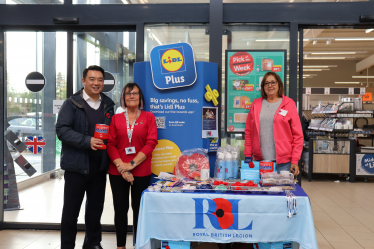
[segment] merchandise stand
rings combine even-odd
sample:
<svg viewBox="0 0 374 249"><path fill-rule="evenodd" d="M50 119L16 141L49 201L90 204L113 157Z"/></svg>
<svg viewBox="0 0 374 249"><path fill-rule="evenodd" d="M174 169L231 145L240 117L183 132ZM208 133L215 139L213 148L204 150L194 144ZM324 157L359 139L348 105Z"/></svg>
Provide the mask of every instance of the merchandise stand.
<svg viewBox="0 0 374 249"><path fill-rule="evenodd" d="M298 242L303 249L313 249L318 248L310 201L302 188L297 185L297 189L293 192L297 198L297 215L287 218L286 198L285 193L275 195L239 194L231 192L226 194L209 192L201 193L187 193L143 192L139 213L136 249L152 249L152 239L162 240L193 241L223 243L239 242L244 243L291 241ZM222 229L227 223L232 224L230 228ZM214 210L218 214L221 209L221 215L213 215Z"/></svg>

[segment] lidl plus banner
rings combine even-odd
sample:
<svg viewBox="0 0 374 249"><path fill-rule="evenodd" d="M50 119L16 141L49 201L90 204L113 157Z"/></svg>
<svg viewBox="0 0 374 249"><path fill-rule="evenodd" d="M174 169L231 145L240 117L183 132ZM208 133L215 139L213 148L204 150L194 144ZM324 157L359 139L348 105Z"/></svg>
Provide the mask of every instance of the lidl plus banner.
<svg viewBox="0 0 374 249"><path fill-rule="evenodd" d="M186 43L177 43L165 45L157 46L152 49L150 55L150 59L152 71L153 81L155 87L162 90L166 89L190 86L195 83L197 76L196 72L194 56L192 48L190 44Z"/></svg>
<svg viewBox="0 0 374 249"><path fill-rule="evenodd" d="M228 132L244 132L248 112L254 99L261 97L261 82L264 75L268 72L277 72L284 83L286 72L286 50L226 50L225 85L226 98L225 96L226 130Z"/></svg>

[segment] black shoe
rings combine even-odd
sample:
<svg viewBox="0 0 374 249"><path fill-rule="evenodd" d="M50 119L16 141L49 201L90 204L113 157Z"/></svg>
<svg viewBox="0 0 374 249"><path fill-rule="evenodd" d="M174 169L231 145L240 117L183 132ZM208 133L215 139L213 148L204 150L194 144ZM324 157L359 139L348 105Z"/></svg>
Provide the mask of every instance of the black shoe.
<svg viewBox="0 0 374 249"><path fill-rule="evenodd" d="M103 249L103 248L100 244L96 246L83 246L83 249Z"/></svg>

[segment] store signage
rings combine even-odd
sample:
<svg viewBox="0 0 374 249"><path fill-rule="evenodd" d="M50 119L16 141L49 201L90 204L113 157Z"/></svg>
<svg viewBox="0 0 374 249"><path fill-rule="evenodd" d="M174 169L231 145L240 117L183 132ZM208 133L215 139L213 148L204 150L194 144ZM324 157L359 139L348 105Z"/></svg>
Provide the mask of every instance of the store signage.
<svg viewBox="0 0 374 249"><path fill-rule="evenodd" d="M354 88L348 88L348 94L353 95L354 93Z"/></svg>
<svg viewBox="0 0 374 249"><path fill-rule="evenodd" d="M104 86L102 92L107 93L113 90L113 89L115 85L115 79L113 75L109 72L105 72L104 79Z"/></svg>
<svg viewBox="0 0 374 249"><path fill-rule="evenodd" d="M372 93L365 93L363 96L363 101L372 101Z"/></svg>
<svg viewBox="0 0 374 249"><path fill-rule="evenodd" d="M192 229L206 229L204 225L204 214L208 217L211 224L215 229L220 230L226 229L239 230L252 230L253 219L242 228L239 228L239 205L240 199L229 199L217 198L213 199L203 198L192 198L195 202L195 227ZM204 208L204 201L208 201L208 208ZM242 220L240 223L243 224Z"/></svg>
<svg viewBox="0 0 374 249"><path fill-rule="evenodd" d="M311 94L311 87L306 87L306 94Z"/></svg>
<svg viewBox="0 0 374 249"><path fill-rule="evenodd" d="M65 100L53 100L53 114L58 114L61 108L63 103L64 103Z"/></svg>
<svg viewBox="0 0 374 249"><path fill-rule="evenodd" d="M31 72L26 76L25 83L28 90L34 92L38 92L42 90L44 88L46 80L45 79L44 75L38 72Z"/></svg>
<svg viewBox="0 0 374 249"><path fill-rule="evenodd" d="M201 133L207 137L218 137L217 132L219 120L217 117L218 110L211 101L207 101L204 96L206 92L206 86L209 85L213 89L217 89L218 79L218 65L215 63L202 62L196 61L196 69L199 74L194 84L188 87L179 88L167 90L161 90L155 87L152 81L152 74L150 62L139 62L134 64L134 81L138 83L144 94L145 101L144 110L153 113L156 120L158 144L152 153L151 168L153 174L158 175L161 171L166 172L173 172L176 163L182 151L193 148L203 148L204 144L210 147L209 139L203 139ZM210 171L212 176L214 171L214 163L210 163L212 168ZM213 154L208 157L215 161ZM204 133L201 128L206 128ZM207 107L203 113L203 107Z"/></svg>
<svg viewBox="0 0 374 249"><path fill-rule="evenodd" d="M374 154L357 154L356 157L356 175L374 175Z"/></svg>
<svg viewBox="0 0 374 249"><path fill-rule="evenodd" d="M157 46L152 49L150 54L150 58L153 82L156 88L163 90L168 89L180 87L185 87L190 86L195 83L197 76L193 50L190 44L186 43L175 43L172 44Z"/></svg>
<svg viewBox="0 0 374 249"><path fill-rule="evenodd" d="M362 88L360 88L360 94L363 95L366 93L366 88L364 87Z"/></svg>
<svg viewBox="0 0 374 249"><path fill-rule="evenodd" d="M225 60L226 58L225 73L225 92L226 90L225 99L226 131L230 133L244 132L247 116L253 100L261 97L261 84L264 75L268 72L275 72L279 75L283 82L285 82L286 65L286 50L226 50Z"/></svg>
<svg viewBox="0 0 374 249"><path fill-rule="evenodd" d="M326 87L325 89L324 87L324 94L328 94L326 95L330 94L330 88Z"/></svg>

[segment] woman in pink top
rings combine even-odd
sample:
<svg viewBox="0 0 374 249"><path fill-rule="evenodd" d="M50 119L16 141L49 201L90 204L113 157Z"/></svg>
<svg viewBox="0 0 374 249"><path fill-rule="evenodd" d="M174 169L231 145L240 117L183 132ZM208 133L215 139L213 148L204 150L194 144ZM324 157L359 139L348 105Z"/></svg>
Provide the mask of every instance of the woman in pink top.
<svg viewBox="0 0 374 249"><path fill-rule="evenodd" d="M117 242L117 249L125 249L128 223L127 213L129 208L129 191L131 187L131 204L133 211L133 223L134 231L133 235L136 239L137 224L139 209L142 192L149 186L151 178L151 166L152 152L157 144L157 128L154 115L152 113L141 110L145 102L143 94L139 86L135 83L128 83L124 88L121 95L121 106L125 111L113 116L109 131L109 137L107 145L107 151L111 161L109 168L109 177L112 191L115 214L115 223Z"/></svg>
<svg viewBox="0 0 374 249"><path fill-rule="evenodd" d="M253 101L247 119L245 129L245 150L244 148L245 160L247 163L252 162L252 155L255 160L269 160L276 161L278 173L283 170L291 171L295 175L299 174L298 162L301 155L303 144L303 133L297 109L294 101L283 94L284 90L282 81L277 73L269 72L265 74L261 83L261 93L262 97Z"/></svg>

